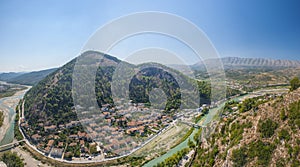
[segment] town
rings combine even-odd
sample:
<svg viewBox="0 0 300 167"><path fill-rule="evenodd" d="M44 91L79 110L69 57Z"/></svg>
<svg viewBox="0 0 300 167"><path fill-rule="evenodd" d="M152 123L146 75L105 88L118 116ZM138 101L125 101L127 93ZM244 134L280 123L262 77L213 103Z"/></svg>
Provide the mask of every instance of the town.
<svg viewBox="0 0 300 167"><path fill-rule="evenodd" d="M94 160L98 160L100 161L109 158L115 158L123 155L127 155L138 149L149 140L166 128L174 121L178 120L191 126L195 125L193 121L194 118L200 115L203 108L208 108L209 106L205 104L201 107L197 109L185 109L180 112L169 114L162 110L147 107L142 103L135 104L131 102L124 102L122 98L123 105L117 106L111 106L109 103L101 106L99 114L88 114L86 118L79 121L71 121L70 123L57 125L38 123L38 127L31 128L24 117L22 118L20 124L21 129L25 136L36 148L47 156L53 158L71 161Z"/></svg>

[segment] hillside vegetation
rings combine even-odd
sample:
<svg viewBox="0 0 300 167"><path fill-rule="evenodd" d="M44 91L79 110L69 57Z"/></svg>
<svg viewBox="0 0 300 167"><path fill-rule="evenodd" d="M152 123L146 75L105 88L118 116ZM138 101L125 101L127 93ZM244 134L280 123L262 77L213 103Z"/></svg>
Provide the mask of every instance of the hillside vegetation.
<svg viewBox="0 0 300 167"><path fill-rule="evenodd" d="M89 51L82 54L92 57L89 59L84 59L86 63L93 66L84 65L80 65L83 79L92 77L89 73L90 67L96 67L94 82L89 80L74 82L74 71L78 66L75 61L81 57L71 61L46 77L28 91L24 97L24 106L25 120L21 124L22 129L29 140L41 150L48 155L51 149L63 149L67 155L63 157L69 161L72 157L79 157L83 152L92 155L97 153L93 147L96 147L93 143L91 136L86 133L89 127L85 130L78 120L82 108L82 113L93 114L94 110L96 115L84 120L90 122L95 118L95 123L90 123L97 130L97 135L109 137L111 130L112 136L122 131L124 138L117 138L121 142L129 142L124 139L129 138L144 139L169 124L181 105L195 105L194 109L198 107L203 103L210 104L210 83L203 81L198 81L190 79L179 72L157 64L154 68L147 64L140 65L144 68L128 64L128 68L134 69L126 71L131 77L129 81L122 78L116 80L120 89L116 92L122 92L126 88L126 84L129 84L129 95L128 99L122 98L113 98L112 89L113 75L121 61L114 57L99 52ZM151 111L148 107L152 105L150 99L150 93L154 88L159 88L165 93L167 102L164 108L159 109L159 114L144 114L142 110ZM119 150L121 155L126 144L119 144L117 149L111 149L117 147L116 141L107 139L101 148L105 151L107 157L114 157L118 155L110 150ZM193 101L189 98L183 99L182 94L186 92L178 86L178 82L183 82L195 86L193 93L198 93L199 101ZM96 100L89 98L85 91L88 90L88 85L96 83L91 91L95 93ZM92 110L90 103L93 100L97 102L99 109ZM181 77L183 81L177 81L174 77L174 75ZM135 115L129 113L133 111L140 111ZM80 91L73 93L72 88ZM114 103L121 103L120 107ZM144 122L138 118L143 117ZM125 75L122 70L120 75ZM96 62L100 62L100 64L93 64ZM231 91L232 94L237 91ZM97 56L101 57L100 61ZM100 114L101 118L97 118ZM76 107L80 109L75 110Z"/></svg>
<svg viewBox="0 0 300 167"><path fill-rule="evenodd" d="M45 122L45 124L64 124L77 119L74 110L74 106L72 96L72 78L73 70L76 60L77 59L72 60L72 61L60 68L55 72L49 75L26 93L25 98L25 115L30 125L34 126L39 122ZM178 102L180 95L176 89L176 81L169 76L169 80L161 79L170 75L162 71L156 71L153 69L146 69L146 71L140 71L139 77L135 77L131 80L130 91L130 98L133 102L140 103L149 103L149 94L152 89L159 86L167 92L168 99L167 108L165 109L169 110L178 108ZM105 66L100 66L97 71L95 88L96 92L96 96L99 107L105 104L115 105L112 99L111 88L112 76L116 66L120 61L113 57L106 55L107 61L114 62L113 64L108 64ZM200 96L202 99L202 103L206 102L209 103L210 88L207 82L199 82L199 88ZM79 97L85 102L85 97ZM140 92L141 88L147 92ZM102 54L98 52L92 52L95 54ZM156 81L160 79L160 83ZM121 83L124 81L118 81Z"/></svg>
<svg viewBox="0 0 300 167"><path fill-rule="evenodd" d="M6 152L0 157L0 161L3 161L7 166L8 167L24 167L25 165L23 161L18 155L16 152Z"/></svg>
<svg viewBox="0 0 300 167"><path fill-rule="evenodd" d="M300 164L300 89L298 89L286 95L273 98L266 98L270 100L263 100L265 97L258 98L253 101L251 100L245 101L239 105L239 109L235 113L231 111L232 115L229 117L224 117L220 122L216 124L216 128L210 137L202 141L199 145L196 157L193 163L193 166L234 166L238 167L245 166L285 166L298 167ZM228 103L227 107L224 108L227 110L235 103Z"/></svg>

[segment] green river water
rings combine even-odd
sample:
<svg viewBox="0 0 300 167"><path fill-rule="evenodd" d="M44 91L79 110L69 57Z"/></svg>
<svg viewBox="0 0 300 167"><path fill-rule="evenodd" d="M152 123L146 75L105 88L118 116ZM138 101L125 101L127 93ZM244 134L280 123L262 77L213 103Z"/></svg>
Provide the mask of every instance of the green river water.
<svg viewBox="0 0 300 167"><path fill-rule="evenodd" d="M188 138L178 145L173 148L163 155L150 161L143 166L146 167L151 167L163 161L177 152L183 149L188 147L188 143L189 139L192 140L194 140L194 136L197 132L199 130L195 128L194 130ZM214 117L217 113L219 109L220 109L224 106L225 102L224 102L216 108L210 109L209 114L208 114L202 118L199 122L200 122L203 120L204 120L201 126L206 126Z"/></svg>
<svg viewBox="0 0 300 167"><path fill-rule="evenodd" d="M175 147L173 148L163 155L150 161L143 166L146 167L151 167L159 163L163 162L163 161L177 152L183 149L188 147L188 143L187 145L189 139L193 140L194 136L196 133L198 129L194 129L194 130L190 136L184 141ZM211 109L210 108L209 114L208 114L202 118L199 122L201 122L204 118L203 124L202 122L201 126L205 126L212 121L212 120L216 115L218 111L219 110L224 106L226 102L223 102L215 108ZM240 99L248 97L251 94L248 94L244 95L233 98L233 100L240 100Z"/></svg>

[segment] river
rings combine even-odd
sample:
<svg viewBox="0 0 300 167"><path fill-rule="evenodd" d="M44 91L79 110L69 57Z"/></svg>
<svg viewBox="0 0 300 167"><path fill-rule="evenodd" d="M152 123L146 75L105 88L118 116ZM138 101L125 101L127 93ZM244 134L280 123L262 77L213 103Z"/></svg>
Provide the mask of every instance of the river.
<svg viewBox="0 0 300 167"><path fill-rule="evenodd" d="M14 138L14 126L15 116L16 114L15 109L20 99L22 99L24 95L24 94L31 88L27 86L27 89L19 91L12 96L3 98L0 99L0 109L5 112L6 112L5 116L8 116L8 124L4 125L3 125L2 129L4 126L8 126L6 132L5 130L4 134L0 134L2 139L0 142L0 146L3 145L8 144L12 142ZM5 119L7 119L6 117Z"/></svg>
<svg viewBox="0 0 300 167"><path fill-rule="evenodd" d="M143 166L146 167L151 167L159 163L163 162L163 161L177 152L183 149L188 147L188 141L189 139L193 141L194 141L194 136L197 132L198 130L196 127L194 130L188 138L181 143L176 146L163 155L150 161ZM209 114L208 114L201 118L201 120L197 123L202 126L207 126L208 123L211 122L211 121L218 112L218 110L222 108L224 106L225 102L224 102L217 107L212 109L210 109ZM201 123L201 124L198 123L202 122Z"/></svg>
<svg viewBox="0 0 300 167"><path fill-rule="evenodd" d="M177 152L183 149L188 147L188 143L187 145L189 139L193 140L194 136L196 133L198 129L195 128L191 135L184 141L161 156L150 161L143 166L146 167L151 167L159 163L163 162L163 161ZM220 109L225 106L226 101L224 102L223 102L215 108L211 109L210 108L209 114L206 115L197 123L202 126L207 126L207 124L211 122L214 118ZM255 94L257 94L257 92L253 92L245 95L243 95L233 98L233 100L237 100L237 101L252 97ZM201 123L201 124L198 123L202 122Z"/></svg>

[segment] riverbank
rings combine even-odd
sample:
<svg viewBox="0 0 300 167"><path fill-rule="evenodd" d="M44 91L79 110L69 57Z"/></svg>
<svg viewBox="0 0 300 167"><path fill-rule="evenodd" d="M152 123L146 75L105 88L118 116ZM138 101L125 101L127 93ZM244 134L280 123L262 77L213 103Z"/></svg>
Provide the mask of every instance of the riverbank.
<svg viewBox="0 0 300 167"><path fill-rule="evenodd" d="M193 138L196 132L196 130L193 131L193 132L186 140L170 150L164 154L148 162L143 166L146 167L150 167L162 162L173 155L177 152L183 149L188 147L188 139L193 140ZM288 89L284 88L279 88L281 89L261 89L253 92L249 92L248 94L243 95L232 98L232 100L241 101L242 101L248 98L251 98L259 96L266 94L272 94L276 93L283 94L288 92ZM217 107L210 109L209 114L201 118L199 122L197 123L198 125L206 127L212 120L217 120L219 116L218 112L222 109L227 101L223 101Z"/></svg>
<svg viewBox="0 0 300 167"><path fill-rule="evenodd" d="M22 90L21 90L15 93L11 96L9 97L5 97L0 99L0 110L3 111L4 118L2 127L0 127L0 145L7 144L13 140L13 132L14 120L16 112L15 113L15 108L21 98L22 98L26 91L27 91L32 87L28 86L23 86L27 88Z"/></svg>
<svg viewBox="0 0 300 167"><path fill-rule="evenodd" d="M27 89L27 86L16 84L7 83L2 81L0 81L0 99L3 98L13 96L18 92L23 90Z"/></svg>
<svg viewBox="0 0 300 167"><path fill-rule="evenodd" d="M194 137L198 130L196 127L191 134L183 141L182 142L166 152L166 153L150 161L143 165L143 167L151 167L157 165L157 164L162 162L166 159L170 157L179 151L183 150L184 148L188 148L188 142L189 140L194 141ZM212 120L225 103L226 102L223 102L217 107L209 110L211 111L206 115L202 117L201 118L197 123L200 126L207 126ZM187 132L186 130L185 132Z"/></svg>
<svg viewBox="0 0 300 167"><path fill-rule="evenodd" d="M4 135L7 131L9 127L9 111L7 111L7 109L0 107L0 108L3 113L3 118L4 116L3 123L3 124L0 128L0 144L3 139L5 135Z"/></svg>

